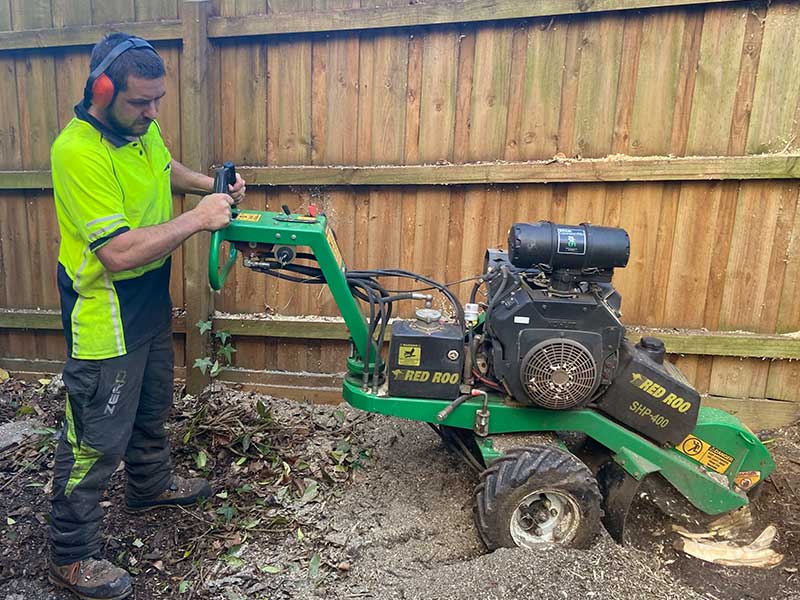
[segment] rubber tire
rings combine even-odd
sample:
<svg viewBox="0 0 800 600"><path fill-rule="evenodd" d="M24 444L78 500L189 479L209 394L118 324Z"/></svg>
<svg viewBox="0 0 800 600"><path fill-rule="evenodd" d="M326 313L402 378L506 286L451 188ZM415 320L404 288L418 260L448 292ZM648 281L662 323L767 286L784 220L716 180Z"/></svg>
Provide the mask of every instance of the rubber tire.
<svg viewBox="0 0 800 600"><path fill-rule="evenodd" d="M572 548L588 548L598 534L602 515L601 496L597 482L590 469L574 455L556 446L544 445L535 445L528 447L510 450L492 463L490 467L481 474L481 481L476 487L474 493L474 519L480 538L490 551L503 547L517 547L510 533L511 519L520 502L530 493L543 488L551 489L571 497L579 508L579 525L573 538L557 544Z"/></svg>

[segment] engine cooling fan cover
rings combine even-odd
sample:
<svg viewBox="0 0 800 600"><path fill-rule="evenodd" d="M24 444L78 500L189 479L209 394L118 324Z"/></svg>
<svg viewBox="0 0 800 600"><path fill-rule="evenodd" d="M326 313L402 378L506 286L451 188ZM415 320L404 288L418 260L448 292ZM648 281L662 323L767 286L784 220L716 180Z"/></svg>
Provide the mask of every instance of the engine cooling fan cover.
<svg viewBox="0 0 800 600"><path fill-rule="evenodd" d="M576 408L589 400L598 380L598 371L596 362L590 351L577 341L559 338L542 341L528 351L521 363L520 372L521 382L526 394L532 402L544 408L560 410Z"/></svg>

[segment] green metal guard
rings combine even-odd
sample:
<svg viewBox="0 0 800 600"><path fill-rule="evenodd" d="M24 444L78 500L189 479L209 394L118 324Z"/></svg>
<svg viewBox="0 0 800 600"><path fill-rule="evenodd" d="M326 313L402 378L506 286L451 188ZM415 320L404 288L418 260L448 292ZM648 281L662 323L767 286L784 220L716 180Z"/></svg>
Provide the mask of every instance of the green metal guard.
<svg viewBox="0 0 800 600"><path fill-rule="evenodd" d="M729 477L717 476L674 448L664 449L607 418L597 411L587 409L559 411L509 405L490 393L489 409L491 414L489 435L537 431L575 431L584 432L612 451L614 460L635 479L639 480L651 473L658 472L688 498L697 508L711 515L730 511L748 504L747 496L732 489L731 478L740 471L760 471L765 478L774 470L775 464L765 447L734 417L715 408L702 408L694 434L716 446L726 448L740 459L728 469ZM356 379L346 378L344 385L344 398L350 405L363 410L402 418L472 430L475 412L482 406L479 400L468 400L454 410L444 422L437 421L437 414L450 403L445 400L377 396L361 389ZM490 443L479 448L490 460L492 452Z"/></svg>

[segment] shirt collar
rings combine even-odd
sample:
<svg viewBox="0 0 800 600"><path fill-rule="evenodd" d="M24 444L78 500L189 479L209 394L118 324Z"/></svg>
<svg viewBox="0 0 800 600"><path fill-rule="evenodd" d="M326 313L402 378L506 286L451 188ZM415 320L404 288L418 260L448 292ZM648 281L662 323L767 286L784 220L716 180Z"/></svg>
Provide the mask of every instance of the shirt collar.
<svg viewBox="0 0 800 600"><path fill-rule="evenodd" d="M86 121L102 134L102 136L112 143L116 148L120 148L132 142L133 141L117 133L94 117L81 102L74 107L74 111L78 119Z"/></svg>

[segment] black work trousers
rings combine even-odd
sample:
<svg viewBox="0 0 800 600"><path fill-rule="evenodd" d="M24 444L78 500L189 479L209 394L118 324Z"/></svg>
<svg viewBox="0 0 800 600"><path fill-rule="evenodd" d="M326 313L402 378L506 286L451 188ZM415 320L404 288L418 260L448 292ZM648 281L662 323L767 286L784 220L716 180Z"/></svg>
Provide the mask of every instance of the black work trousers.
<svg viewBox="0 0 800 600"><path fill-rule="evenodd" d="M101 360L68 359L62 376L67 390L66 422L55 456L50 536L52 558L56 564L63 565L98 555L101 549L99 530L103 514L99 502L111 476L124 458L125 464L127 497L141 499L157 496L171 484L171 469L169 441L164 426L172 404L174 363L171 329L167 329L124 356Z"/></svg>

